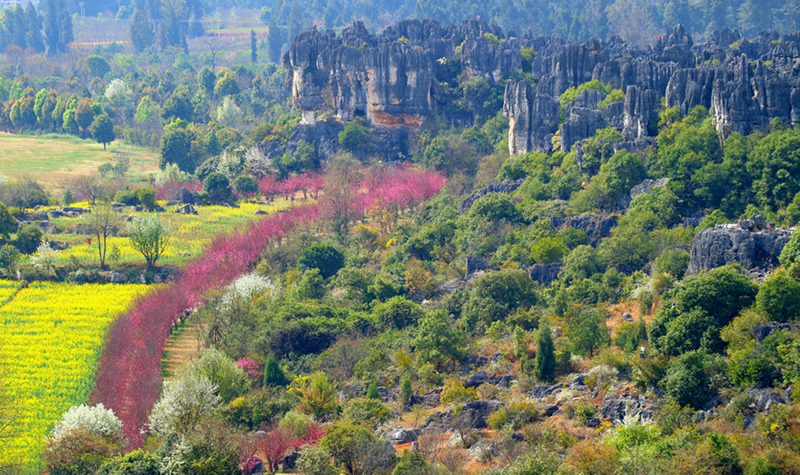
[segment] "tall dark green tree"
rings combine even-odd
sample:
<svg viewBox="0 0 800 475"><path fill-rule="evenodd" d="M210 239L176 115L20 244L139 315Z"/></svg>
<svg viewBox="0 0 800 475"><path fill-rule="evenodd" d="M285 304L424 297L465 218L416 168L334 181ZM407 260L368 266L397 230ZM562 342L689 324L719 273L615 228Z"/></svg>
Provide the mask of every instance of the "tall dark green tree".
<svg viewBox="0 0 800 475"><path fill-rule="evenodd" d="M28 47L31 48L40 53L45 51L44 40L42 34L42 20L35 7L32 2L29 2L25 10L25 15L27 22L26 42Z"/></svg>
<svg viewBox="0 0 800 475"><path fill-rule="evenodd" d="M550 382L555 378L556 362L551 330L545 319L541 319L540 327L538 331L536 356L535 375L538 380Z"/></svg>
<svg viewBox="0 0 800 475"><path fill-rule="evenodd" d="M46 51L49 55L56 54L59 49L59 27L58 10L56 0L43 0L40 4L40 10L44 10L44 30Z"/></svg>
<svg viewBox="0 0 800 475"><path fill-rule="evenodd" d="M254 30L251 30L250 35L251 57L251 62L253 63L257 63L258 56L257 51L257 40L256 35Z"/></svg>
<svg viewBox="0 0 800 475"><path fill-rule="evenodd" d="M290 383L274 357L270 357L265 366L264 379L264 386L284 386Z"/></svg>
<svg viewBox="0 0 800 475"><path fill-rule="evenodd" d="M58 51L64 53L67 51L68 45L74 41L72 19L65 1L63 0L59 0L57 5L58 11L58 29L59 27L58 36L59 40L58 45Z"/></svg>
<svg viewBox="0 0 800 475"><path fill-rule="evenodd" d="M149 11L146 0L134 1L134 12L131 24L131 38L134 49L138 52L142 52L147 48L154 44L154 34Z"/></svg>

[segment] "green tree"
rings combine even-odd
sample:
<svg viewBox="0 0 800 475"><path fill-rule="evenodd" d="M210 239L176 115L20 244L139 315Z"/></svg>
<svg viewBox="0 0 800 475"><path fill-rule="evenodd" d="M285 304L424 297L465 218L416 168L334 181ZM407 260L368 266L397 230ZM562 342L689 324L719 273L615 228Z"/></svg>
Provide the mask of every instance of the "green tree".
<svg viewBox="0 0 800 475"><path fill-rule="evenodd" d="M113 459L102 466L96 473L98 475L158 475L161 473L160 468L160 459L155 455L149 453L143 450L139 449Z"/></svg>
<svg viewBox="0 0 800 475"><path fill-rule="evenodd" d="M22 226L17 233L16 244L20 251L25 254L30 254L36 251L36 250L39 245L44 234L38 226L28 224Z"/></svg>
<svg viewBox="0 0 800 475"><path fill-rule="evenodd" d="M325 280L336 274L340 269L344 267L344 255L337 249L334 246L321 244L323 245L314 245L305 249L300 256L298 263L303 267L309 269L315 268L320 270L321 275Z"/></svg>
<svg viewBox="0 0 800 475"><path fill-rule="evenodd" d="M214 90L216 94L222 97L239 94L240 90L236 73L228 69L223 69L217 76L216 84Z"/></svg>
<svg viewBox="0 0 800 475"><path fill-rule="evenodd" d="M216 76L213 72L208 66L204 66L199 72L197 78L199 87L206 95L211 96L214 91L214 87L216 83ZM217 153L212 153L213 156Z"/></svg>
<svg viewBox="0 0 800 475"><path fill-rule="evenodd" d="M512 223L521 222L522 216L516 206L507 194L499 193L490 193L475 201L470 210L470 215L489 222L497 222L501 220L505 220Z"/></svg>
<svg viewBox="0 0 800 475"><path fill-rule="evenodd" d="M250 36L251 61L254 64L258 62L257 38L254 30L251 29Z"/></svg>
<svg viewBox="0 0 800 475"><path fill-rule="evenodd" d="M273 356L271 356L267 361L264 372L264 387L280 387L288 385L290 382Z"/></svg>
<svg viewBox="0 0 800 475"><path fill-rule="evenodd" d="M450 317L446 310L435 310L427 313L420 321L417 331L417 335L414 341L414 345L420 356L421 361L425 363L431 363L439 370L444 370L450 361L459 360L464 354L464 347L466 340L466 335Z"/></svg>
<svg viewBox="0 0 800 475"><path fill-rule="evenodd" d="M662 383L666 395L683 406L688 406L698 409L719 392L720 376L725 374L725 363L719 357L713 356L701 351L691 351L680 356L671 364Z"/></svg>
<svg viewBox="0 0 800 475"><path fill-rule="evenodd" d="M533 282L526 271L519 269L509 269L496 272L490 272L478 279L471 295L463 310L463 315L469 327L473 329L480 320L488 327L492 322L505 319L511 312L520 307L525 308L535 304L537 300Z"/></svg>
<svg viewBox="0 0 800 475"><path fill-rule="evenodd" d="M768 278L760 288L756 297L756 302L758 309L762 312L772 321L778 321L782 322L791 321L800 316L800 284L783 270L779 270Z"/></svg>
<svg viewBox="0 0 800 475"><path fill-rule="evenodd" d="M45 47L42 32L42 18L37 12L33 2L29 1L27 6L25 9L25 14L27 21L27 25L26 42L28 47L39 53L45 52Z"/></svg>
<svg viewBox="0 0 800 475"><path fill-rule="evenodd" d="M171 237L171 230L169 225L163 223L155 213L150 215L134 219L128 226L128 233L131 246L145 258L148 268L152 268L167 249L170 243Z"/></svg>
<svg viewBox="0 0 800 475"><path fill-rule="evenodd" d="M208 175L203 185L203 191L208 194L212 202L223 202L229 200L231 196L231 191L229 179L223 174L218 172L215 172Z"/></svg>
<svg viewBox="0 0 800 475"><path fill-rule="evenodd" d="M238 193L249 196L258 191L258 184L255 179L249 176L245 175L241 175L234 180L233 187Z"/></svg>
<svg viewBox="0 0 800 475"><path fill-rule="evenodd" d="M163 170L167 164L172 163L177 164L180 169L185 172L190 173L194 172L197 164L193 150L193 142L197 139L193 131L180 127L173 127L166 131L161 141L161 155L160 166Z"/></svg>
<svg viewBox="0 0 800 475"><path fill-rule="evenodd" d="M95 77L104 78L107 73L111 71L111 68L108 62L104 57L97 55L90 55L87 59L87 63L89 71L90 77Z"/></svg>
<svg viewBox="0 0 800 475"><path fill-rule="evenodd" d="M402 406L407 406L410 404L413 394L412 385L411 381L406 374L403 378L398 394L398 399Z"/></svg>
<svg viewBox="0 0 800 475"><path fill-rule="evenodd" d="M569 330L569 336L575 350L593 357L596 350L610 343L605 313L595 309L586 309L579 305L573 304L565 313L565 317Z"/></svg>
<svg viewBox="0 0 800 475"><path fill-rule="evenodd" d="M800 232L795 230L792 234L788 243L783 248L779 257L779 261L782 267L788 271L791 275L797 277L800 273Z"/></svg>
<svg viewBox="0 0 800 475"><path fill-rule="evenodd" d="M84 136L93 122L96 115L94 108L92 106L92 100L85 98L78 102L75 112L75 117L77 124L84 132Z"/></svg>
<svg viewBox="0 0 800 475"><path fill-rule="evenodd" d="M721 328L726 325L743 309L754 303L758 288L748 277L744 275L732 264L697 275L689 277L676 294L676 299L682 312L688 312L695 308L699 308L715 319L717 326Z"/></svg>
<svg viewBox="0 0 800 475"><path fill-rule="evenodd" d="M556 364L554 346L552 338L552 332L546 319L542 318L537 334L537 345L535 367L535 375L537 379L541 381L552 382L555 376Z"/></svg>
<svg viewBox="0 0 800 475"><path fill-rule="evenodd" d="M378 389L378 385L377 380L373 379L369 384L366 397L370 399L375 399L380 400L382 399L380 393Z"/></svg>
<svg viewBox="0 0 800 475"><path fill-rule="evenodd" d="M105 151L107 144L114 141L116 137L114 131L114 125L108 114L102 114L95 117L89 129L91 131L92 135L97 142L103 144Z"/></svg>
<svg viewBox="0 0 800 475"><path fill-rule="evenodd" d="M342 131L338 133L339 143L343 149L351 153L355 156L362 160L366 159L368 155L374 151L374 146L371 142L369 136L369 128L359 120L354 120L347 123Z"/></svg>
<svg viewBox="0 0 800 475"><path fill-rule="evenodd" d="M105 202L95 207L87 217L89 226L96 240L101 269L105 269L107 249L108 251L107 240L108 236L121 224L120 214L113 208L109 202Z"/></svg>
<svg viewBox="0 0 800 475"><path fill-rule="evenodd" d="M145 208L152 211L156 208L157 204L157 192L154 188L150 187L144 187L136 190L136 196L139 203Z"/></svg>
<svg viewBox="0 0 800 475"><path fill-rule="evenodd" d="M588 211L592 209L597 209L605 211L611 211L617 208L620 198L629 193L632 187L638 184L646 177L644 165L639 157L624 150L620 150L611 157L607 162L602 164L598 174L591 181L587 188L578 192L574 195L573 201L578 211Z"/></svg>
<svg viewBox="0 0 800 475"><path fill-rule="evenodd" d="M403 329L414 325L423 318L424 312L419 305L409 300L402 296L396 296L383 303L380 304L375 307L374 314L377 320L384 328L391 329Z"/></svg>
<svg viewBox="0 0 800 475"><path fill-rule="evenodd" d="M10 235L16 231L18 226L16 221L9 211L5 204L0 203L0 235L5 239L9 239Z"/></svg>

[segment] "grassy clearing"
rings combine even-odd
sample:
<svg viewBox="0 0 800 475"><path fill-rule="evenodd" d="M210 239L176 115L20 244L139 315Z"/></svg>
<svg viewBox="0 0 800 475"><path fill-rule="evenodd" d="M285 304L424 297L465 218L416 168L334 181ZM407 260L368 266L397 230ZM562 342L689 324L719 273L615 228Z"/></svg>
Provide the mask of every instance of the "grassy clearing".
<svg viewBox="0 0 800 475"><path fill-rule="evenodd" d="M103 150L103 146L95 142L74 137L57 135L35 136L0 134L0 171L8 178L32 177L49 189L59 189L64 181L72 177L97 172L97 168L103 163L112 162L116 153L126 154L130 158L131 166L127 177L135 182L145 181L148 175L158 169L158 156L155 152L147 151L126 146L120 142L109 144L107 152Z"/></svg>

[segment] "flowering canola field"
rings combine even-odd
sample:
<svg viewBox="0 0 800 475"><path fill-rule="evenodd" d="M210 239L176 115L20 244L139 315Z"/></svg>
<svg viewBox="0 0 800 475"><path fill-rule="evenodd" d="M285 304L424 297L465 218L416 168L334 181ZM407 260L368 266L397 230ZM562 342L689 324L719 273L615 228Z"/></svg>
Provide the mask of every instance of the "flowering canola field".
<svg viewBox="0 0 800 475"><path fill-rule="evenodd" d="M0 303L14 297L0 308L0 356L6 364L5 389L18 408L19 414L15 422L16 435L0 455L0 459L23 464L28 470L38 469L38 457L45 445L45 439L54 424L70 406L88 402L91 393L106 330L115 317L125 309L135 297L144 293L147 287L142 285L77 285L61 283L36 283L17 292L16 283L0 281Z"/></svg>

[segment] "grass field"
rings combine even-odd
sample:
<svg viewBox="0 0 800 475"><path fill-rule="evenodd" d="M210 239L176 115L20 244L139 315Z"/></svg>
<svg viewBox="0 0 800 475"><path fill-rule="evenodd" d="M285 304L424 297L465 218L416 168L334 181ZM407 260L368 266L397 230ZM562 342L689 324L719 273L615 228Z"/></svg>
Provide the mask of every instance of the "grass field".
<svg viewBox="0 0 800 475"><path fill-rule="evenodd" d="M115 317L126 308L133 298L143 293L147 287L139 285L82 285L38 283L22 290L0 309L0 357L7 362L5 380L6 388L19 412L12 425L15 436L0 455L0 465L7 461L23 464L22 473L41 473L39 456L45 445L45 438L61 415L72 406L87 403L91 392L106 330ZM15 283L9 282L4 289L13 289Z"/></svg>
<svg viewBox="0 0 800 475"><path fill-rule="evenodd" d="M113 162L115 153L125 154L129 157L131 166L127 176L133 181L145 181L148 174L155 172L158 167L158 155L154 152L146 151L125 146L120 142L110 143L106 152L102 145L92 141L70 137L50 135L46 136L32 136L0 134L0 173L9 178L28 176L37 180L48 189L59 189L64 181L74 176L97 173L98 168L102 163Z"/></svg>

